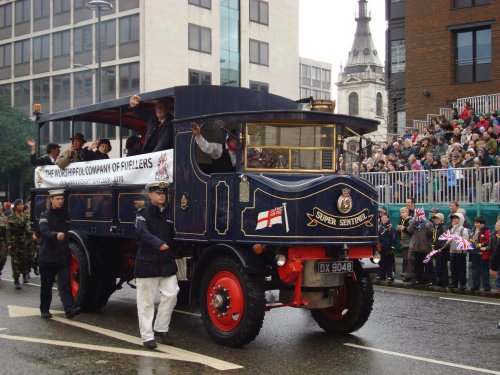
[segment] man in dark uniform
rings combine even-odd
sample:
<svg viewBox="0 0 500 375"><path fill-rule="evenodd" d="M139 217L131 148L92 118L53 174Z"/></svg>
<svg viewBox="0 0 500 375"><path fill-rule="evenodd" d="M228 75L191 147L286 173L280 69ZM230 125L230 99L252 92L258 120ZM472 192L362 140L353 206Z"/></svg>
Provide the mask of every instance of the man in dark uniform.
<svg viewBox="0 0 500 375"><path fill-rule="evenodd" d="M39 271L41 279L40 304L41 318L49 319L53 316L49 311L52 298L52 288L56 274L59 293L67 318L70 319L79 314L81 311L80 307L76 306L71 292L70 275L70 264L71 254L68 244L69 240L68 233L70 223L68 215L64 207L64 189L49 190L50 208L40 215L39 226L41 237L40 251L38 260L39 264Z"/></svg>
<svg viewBox="0 0 500 375"><path fill-rule="evenodd" d="M155 333L159 336L162 343L168 345L172 345L172 340L168 332L172 313L177 301L177 295L179 290L176 273L177 269L174 255L173 240L173 224L170 210L166 207L168 182L152 182L146 185L150 201L145 208L138 211L135 224L138 241L138 248L135 267L135 272L137 291L137 302L139 325L141 337L146 348L153 349L157 347L154 337ZM154 305L155 293L159 290L161 295L153 331Z"/></svg>
<svg viewBox="0 0 500 375"><path fill-rule="evenodd" d="M57 144L53 143L47 144L46 150L47 154L37 159L36 156L36 144L34 138L28 138L27 143L31 149L30 159L32 166L37 167L37 166L54 165L56 164L56 161L60 154L60 150L61 146Z"/></svg>
<svg viewBox="0 0 500 375"><path fill-rule="evenodd" d="M201 134L201 128L195 123L191 123L191 130L197 144L203 152L209 155L213 160L213 171L216 173L226 173L235 171L236 157L236 150L237 144L236 139L236 135L231 132L228 132L225 143L208 142Z"/></svg>

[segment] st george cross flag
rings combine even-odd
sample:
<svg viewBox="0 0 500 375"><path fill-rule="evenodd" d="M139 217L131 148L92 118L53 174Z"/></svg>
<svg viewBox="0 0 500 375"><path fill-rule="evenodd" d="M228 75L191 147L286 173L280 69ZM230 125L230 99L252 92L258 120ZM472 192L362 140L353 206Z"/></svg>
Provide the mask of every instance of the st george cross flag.
<svg viewBox="0 0 500 375"><path fill-rule="evenodd" d="M258 214L256 230L272 227L275 224L283 224L283 206L281 206L276 208L266 211L261 212Z"/></svg>
<svg viewBox="0 0 500 375"><path fill-rule="evenodd" d="M464 239L463 237L457 236L457 237L455 240L455 241L457 245L457 250L472 250L473 248L473 247L472 243Z"/></svg>
<svg viewBox="0 0 500 375"><path fill-rule="evenodd" d="M424 221L426 220L424 208L415 208L415 216L417 219L417 221Z"/></svg>
<svg viewBox="0 0 500 375"><path fill-rule="evenodd" d="M447 231L440 235L438 239L441 240L447 240L445 241L456 239L457 235L450 232L450 230L447 230Z"/></svg>
<svg viewBox="0 0 500 375"><path fill-rule="evenodd" d="M425 264L429 263L432 257L440 251L438 250L432 250L429 254L428 253L423 261L424 265Z"/></svg>

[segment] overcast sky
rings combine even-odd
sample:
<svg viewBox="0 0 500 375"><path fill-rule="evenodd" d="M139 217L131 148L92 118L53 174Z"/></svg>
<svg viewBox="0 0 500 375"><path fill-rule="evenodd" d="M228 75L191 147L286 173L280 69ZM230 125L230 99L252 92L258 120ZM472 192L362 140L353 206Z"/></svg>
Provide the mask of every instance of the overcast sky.
<svg viewBox="0 0 500 375"><path fill-rule="evenodd" d="M340 64L345 64L354 39L356 27L355 17L359 8L358 0L299 0L299 53L301 57L332 63L332 96L336 98L336 88L334 84L337 80ZM385 0L368 0L368 11L371 15L370 28L375 46L382 63L385 63L385 32L386 28L385 13Z"/></svg>

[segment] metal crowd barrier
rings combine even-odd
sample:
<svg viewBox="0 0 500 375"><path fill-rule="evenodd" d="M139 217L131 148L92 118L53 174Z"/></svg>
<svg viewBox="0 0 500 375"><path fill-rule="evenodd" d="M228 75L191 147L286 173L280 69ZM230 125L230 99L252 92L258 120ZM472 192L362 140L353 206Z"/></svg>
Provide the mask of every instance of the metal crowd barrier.
<svg viewBox="0 0 500 375"><path fill-rule="evenodd" d="M491 167L471 168L458 168L431 170L384 172L366 172L359 175L377 188L379 195L379 204L405 204L407 197L414 197L418 204L448 202L454 200L463 203L500 202L500 166Z"/></svg>

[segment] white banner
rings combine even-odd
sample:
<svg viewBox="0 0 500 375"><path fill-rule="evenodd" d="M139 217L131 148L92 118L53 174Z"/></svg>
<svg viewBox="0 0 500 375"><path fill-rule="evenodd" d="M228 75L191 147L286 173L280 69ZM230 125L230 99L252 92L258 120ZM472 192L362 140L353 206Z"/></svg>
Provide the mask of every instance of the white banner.
<svg viewBox="0 0 500 375"><path fill-rule="evenodd" d="M57 166L43 166L35 168L35 186L38 188L47 188L84 185L133 184L146 184L153 181L164 181L173 182L173 149L130 157L83 162L71 163L64 169L61 169Z"/></svg>

